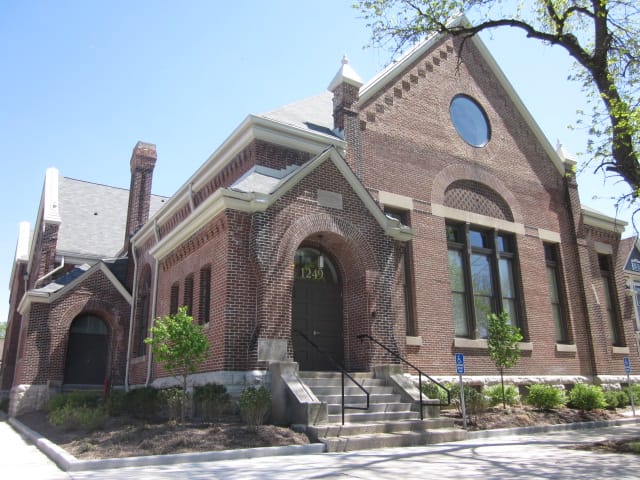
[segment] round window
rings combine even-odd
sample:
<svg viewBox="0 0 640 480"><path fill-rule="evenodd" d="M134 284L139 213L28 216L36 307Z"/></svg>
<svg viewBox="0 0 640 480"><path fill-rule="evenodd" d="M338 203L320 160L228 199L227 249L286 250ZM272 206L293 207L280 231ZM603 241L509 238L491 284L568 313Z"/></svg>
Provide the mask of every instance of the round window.
<svg viewBox="0 0 640 480"><path fill-rule="evenodd" d="M480 105L473 99L465 95L457 95L452 100L450 106L450 114L451 120L457 132L464 141L473 146L478 147L486 146L490 139L490 126L486 114Z"/></svg>

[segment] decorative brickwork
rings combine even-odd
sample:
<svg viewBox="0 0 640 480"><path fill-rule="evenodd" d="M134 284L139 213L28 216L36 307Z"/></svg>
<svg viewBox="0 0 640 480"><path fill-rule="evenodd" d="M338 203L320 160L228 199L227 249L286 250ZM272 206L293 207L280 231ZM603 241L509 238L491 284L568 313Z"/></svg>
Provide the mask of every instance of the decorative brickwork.
<svg viewBox="0 0 640 480"><path fill-rule="evenodd" d="M513 216L508 206L502 198L494 191L482 184L478 182L467 180L460 180L452 183L445 191L445 206L480 214L491 217L509 221L513 221Z"/></svg>

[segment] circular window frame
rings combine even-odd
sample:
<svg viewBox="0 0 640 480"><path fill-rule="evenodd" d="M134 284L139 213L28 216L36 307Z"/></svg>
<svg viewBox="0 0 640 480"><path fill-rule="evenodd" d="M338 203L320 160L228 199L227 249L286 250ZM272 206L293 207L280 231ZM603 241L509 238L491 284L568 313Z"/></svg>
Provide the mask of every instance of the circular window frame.
<svg viewBox="0 0 640 480"><path fill-rule="evenodd" d="M457 94L451 100L449 108L449 112L450 120L459 137L466 143L471 146L477 148L485 147L491 141L492 131L491 124L485 110L477 100L470 96L465 94ZM453 112L455 100L463 100L467 102L467 104L475 108L475 110L472 121L483 120L486 132L483 136L483 142L474 142L475 138L471 138L474 132L465 131L467 130L464 125L460 125L460 118L455 118Z"/></svg>

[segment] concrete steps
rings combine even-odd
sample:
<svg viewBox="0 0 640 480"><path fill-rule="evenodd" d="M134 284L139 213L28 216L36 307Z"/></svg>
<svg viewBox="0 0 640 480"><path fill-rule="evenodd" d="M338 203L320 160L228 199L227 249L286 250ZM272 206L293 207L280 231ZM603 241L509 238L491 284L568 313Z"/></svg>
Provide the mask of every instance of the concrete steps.
<svg viewBox="0 0 640 480"><path fill-rule="evenodd" d="M345 409L345 424L342 426L341 389L341 375L336 372L300 372L299 376L313 392L319 400L327 404L328 416L326 424L311 425L307 426L307 432L312 439L324 443L328 452L340 452L387 447L413 446L461 440L467 438L467 432L454 428L453 420L440 417L421 420L414 404L402 402L400 393L394 392L394 388L386 385L385 379L375 379L371 373L351 374L370 394L369 410ZM366 408L366 394L345 377L345 405Z"/></svg>

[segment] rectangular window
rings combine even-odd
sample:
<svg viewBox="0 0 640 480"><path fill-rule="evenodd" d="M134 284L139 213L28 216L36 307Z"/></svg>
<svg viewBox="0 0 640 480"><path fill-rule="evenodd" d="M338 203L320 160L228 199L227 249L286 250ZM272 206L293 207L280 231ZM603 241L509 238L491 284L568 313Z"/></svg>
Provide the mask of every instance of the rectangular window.
<svg viewBox="0 0 640 480"><path fill-rule="evenodd" d="M555 338L557 343L569 343L568 332L566 318L564 311L563 298L561 294L561 285L560 268L558 260L558 254L557 245L549 244L544 244L544 248L549 289L551 307L555 333Z"/></svg>
<svg viewBox="0 0 640 480"><path fill-rule="evenodd" d="M611 257L608 255L598 255L598 259L602 281L604 294L604 302L611 341L613 345L621 345L621 337L619 327L620 326L616 299L615 296L615 290L613 287L613 278L611 266Z"/></svg>
<svg viewBox="0 0 640 480"><path fill-rule="evenodd" d="M194 279L194 275L190 273L185 279L184 286L183 305L187 307L187 315L192 316L193 314L193 295Z"/></svg>
<svg viewBox="0 0 640 480"><path fill-rule="evenodd" d="M415 323L414 306L414 289L412 259L412 243L407 241L404 245L404 250L401 261L403 288L405 316L406 330L406 334L410 336L417 336L417 328ZM390 217L400 221L403 225L410 226L408 211L385 210L385 214Z"/></svg>
<svg viewBox="0 0 640 480"><path fill-rule="evenodd" d="M170 299L170 309L169 313L172 315L176 313L177 313L178 309L179 295L179 286L178 281L171 286Z"/></svg>
<svg viewBox="0 0 640 480"><path fill-rule="evenodd" d="M199 301L198 322L202 325L209 322L210 314L211 277L211 266L206 266L200 270Z"/></svg>
<svg viewBox="0 0 640 480"><path fill-rule="evenodd" d="M151 299L150 290L150 274L146 274L140 290L140 299L139 297L137 324L136 341L134 351L136 356L143 356L146 352L146 345L144 341L148 334L148 328L150 309L150 303Z"/></svg>
<svg viewBox="0 0 640 480"><path fill-rule="evenodd" d="M451 283L452 302L455 324L455 333L457 337L480 338L487 338L487 314L504 310L509 314L510 321L517 326L520 322L519 292L517 280L517 271L515 247L515 239L513 235L461 224L447 224L447 231L449 267Z"/></svg>

